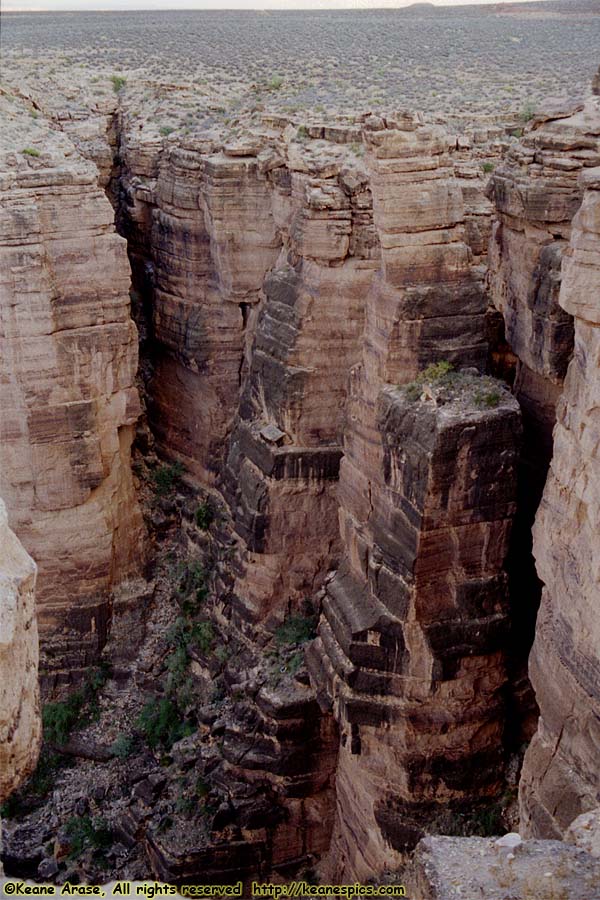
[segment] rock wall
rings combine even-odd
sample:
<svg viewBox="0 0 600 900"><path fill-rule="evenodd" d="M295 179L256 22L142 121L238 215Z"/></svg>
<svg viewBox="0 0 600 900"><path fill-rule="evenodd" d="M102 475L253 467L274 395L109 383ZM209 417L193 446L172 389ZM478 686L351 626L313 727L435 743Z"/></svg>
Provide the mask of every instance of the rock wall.
<svg viewBox="0 0 600 900"><path fill-rule="evenodd" d="M504 318L505 336L517 362L513 389L523 412L524 440L519 475L518 509L510 552L512 643L510 668L514 691L515 745L530 739L535 728L536 708L526 676L526 661L533 638L541 588L531 553L533 519L542 495L552 453L552 436L556 405L573 348L573 317L559 305L562 257L568 245L572 219L581 202L582 192L578 177L583 168L598 164L600 149L597 118L592 103L574 105L550 105L546 111L542 109L526 127L522 139L512 147L490 180L488 195L495 205L490 245L488 278L492 302Z"/></svg>
<svg viewBox="0 0 600 900"><path fill-rule="evenodd" d="M138 570L143 556L143 525L134 492L130 463L130 447L140 407L134 382L137 364L137 334L129 314L129 271L124 241L114 233L112 208L98 185L98 170L79 156L67 137L38 125L34 131L26 112L21 115L7 108L0 169L0 201L3 211L0 243L1 279L0 334L0 401L3 409L0 425L0 483L12 526L38 564L37 606L47 684L69 680L96 657L105 640L113 586Z"/></svg>
<svg viewBox="0 0 600 900"><path fill-rule="evenodd" d="M0 499L0 802L4 801L34 768L40 744L41 724L39 711L38 664L38 639L35 615L35 591L36 566L8 526L5 505ZM0 877L3 867L0 862Z"/></svg>
<svg viewBox="0 0 600 900"><path fill-rule="evenodd" d="M136 291L146 306L146 326L151 344L147 354L152 366L147 379L149 420L163 454L181 460L189 471L206 483L212 483L223 464L225 443L239 398L248 326L258 302L264 276L276 260L280 248L266 177L258 171L257 157L220 153L218 142L140 142L123 121L120 151L123 160L121 228L128 238Z"/></svg>
<svg viewBox="0 0 600 900"><path fill-rule="evenodd" d="M574 220L570 245L564 256L559 301L563 310L575 318L575 348L557 410L553 456L549 476L534 527L534 555L544 588L530 663L531 677L540 707L541 716L538 729L526 755L520 790L522 825L525 833L536 836L560 836L576 815L598 805L600 790L598 771L600 700L598 689L600 635L597 612L599 582L598 558L600 458L598 451L598 410L600 383L600 179L597 167L581 175L581 187L587 187L581 207ZM600 110L596 104L596 121L600 127Z"/></svg>
<svg viewBox="0 0 600 900"><path fill-rule="evenodd" d="M505 682L506 578L503 568L512 514L520 433L519 407L504 388L477 373L485 368L484 294L471 269L471 255L464 241L464 203L449 160L445 132L407 116L367 132L375 221L382 246L382 265L367 303L361 362L352 369L339 496L344 561L326 587L318 638L309 652L309 668L324 707L332 710L340 729L340 752L336 777L337 813L328 865L334 877L361 880L398 863L440 811L477 794L481 798L495 794L501 779L503 712L501 692ZM467 370L443 376L449 361ZM423 367L441 363L413 382Z"/></svg>
<svg viewBox="0 0 600 900"><path fill-rule="evenodd" d="M238 611L251 620L274 623L316 591L340 551L337 523L337 487L348 375L359 354L359 339L364 325L364 301L378 263L379 248L372 218L372 204L367 175L360 158L334 143L316 155L312 145L297 139L293 128L284 147L288 166L273 170L278 223L285 249L264 284L265 299L258 318L249 371L240 403L224 476L224 489L244 548L235 589Z"/></svg>

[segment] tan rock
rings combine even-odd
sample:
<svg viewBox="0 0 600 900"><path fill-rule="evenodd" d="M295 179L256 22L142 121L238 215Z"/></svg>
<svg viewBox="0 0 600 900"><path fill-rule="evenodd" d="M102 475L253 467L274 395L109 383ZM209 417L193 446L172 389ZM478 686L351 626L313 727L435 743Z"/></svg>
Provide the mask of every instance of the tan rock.
<svg viewBox="0 0 600 900"><path fill-rule="evenodd" d="M35 767L41 739L41 727L38 680L38 639L35 612L35 594L36 566L8 526L5 504L0 499L0 802L6 799ZM0 878L2 875L2 866L0 862Z"/></svg>
<svg viewBox="0 0 600 900"><path fill-rule="evenodd" d="M38 617L47 670L55 670L53 677L62 681L91 663L105 641L112 586L137 571L143 555L141 515L134 494L129 451L140 406L134 382L137 364L137 333L129 315L129 271L124 241L114 233L112 207L99 187L96 167L81 158L65 136L47 130L44 152L40 156L3 152L0 167L0 202L4 214L0 240L0 342L1 456L0 479L11 525L37 562L39 573L37 588ZM27 126L13 112L3 136L7 147L27 145Z"/></svg>
<svg viewBox="0 0 600 900"><path fill-rule="evenodd" d="M370 132L374 219L381 241L382 266L367 301L361 359L351 372L339 493L343 561L335 576L327 582L318 639L309 651L310 674L325 709L331 709L340 729L340 751L336 776L336 823L326 867L333 880L362 880L398 865L439 810L466 797L478 776L477 793L482 798L498 789L503 711L499 698L505 680L503 627L506 620L506 577L502 571L514 501L515 473L520 427L516 402L499 387L497 410L479 410L474 397L486 382L475 375L455 377L455 393L443 398L443 388L426 380L406 391L400 389L430 363L442 360L483 369L486 352L483 321L485 301L480 282L471 271L471 255L465 241L463 196L445 159L447 141L443 134L411 122L405 135ZM474 511L474 498L481 490L490 498L485 510ZM411 216L403 214L401 198L407 184ZM459 772L469 772L469 787ZM450 463L453 476L442 474Z"/></svg>
<svg viewBox="0 0 600 900"><path fill-rule="evenodd" d="M600 801L598 778L599 706L596 675L599 665L600 631L595 613L599 596L598 543L600 499L600 457L594 422L600 399L600 311L597 288L600 270L600 190L588 188L580 210L574 220L572 237L564 264L559 304L575 315L575 349L558 407L553 456L549 476L534 527L534 551L538 573L545 585L530 662L530 672L541 714L538 730L526 754L520 789L522 824L525 833L537 836L559 836L577 815L598 805Z"/></svg>

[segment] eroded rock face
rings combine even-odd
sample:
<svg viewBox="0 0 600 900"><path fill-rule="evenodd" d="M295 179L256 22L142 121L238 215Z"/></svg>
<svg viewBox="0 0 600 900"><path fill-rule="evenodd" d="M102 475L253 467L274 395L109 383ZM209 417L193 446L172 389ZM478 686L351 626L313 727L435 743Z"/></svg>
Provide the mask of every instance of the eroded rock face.
<svg viewBox="0 0 600 900"><path fill-rule="evenodd" d="M289 186L286 192L281 171L276 179L281 231L286 248L264 283L265 300L259 314L249 370L232 439L224 479L225 492L233 513L236 530L246 544L235 592L246 616L259 621L280 620L287 610L314 593L339 553L339 531L337 525L337 488L348 374L359 355L359 341L364 322L364 301L378 263L379 248L372 217L372 204L366 171L359 160L338 150L315 158L309 146L292 141L287 145Z"/></svg>
<svg viewBox="0 0 600 900"><path fill-rule="evenodd" d="M130 451L134 425L139 414L139 399L134 383L137 364L137 333L129 314L129 271L124 241L115 234L112 208L98 185L97 168L82 159L65 136L48 130L44 151L14 152L31 138L26 112L20 119L13 110L7 111L0 179L3 221L0 245L2 302L0 309L0 401L2 405L0 482L13 528L37 561L39 572L37 591L38 616L46 667L54 679L65 680L92 661L105 640L112 586L137 570L143 555L141 518L132 483Z"/></svg>
<svg viewBox="0 0 600 900"><path fill-rule="evenodd" d="M581 208L575 217L570 245L564 259L559 305L575 320L575 349L557 411L553 460L534 529L534 550L538 572L545 586L529 668L541 712L539 727L526 755L520 793L523 832L537 836L559 836L578 814L599 805L598 762L600 701L598 688L600 633L597 612L599 578L598 559L600 457L598 450L597 412L600 392L600 180L597 169L585 173L586 190Z"/></svg>
<svg viewBox="0 0 600 900"><path fill-rule="evenodd" d="M542 589L531 556L531 529L544 487L552 452L552 437L556 405L573 350L573 316L558 303L562 259L568 245L572 219L580 204L583 192L578 177L583 170L600 163L600 129L594 102L565 104L549 102L528 125L520 142L512 147L491 178L488 194L495 206L489 254L489 283L491 300L503 316L506 339L517 360L513 389L523 413L524 437L519 476L518 510L510 553L512 620L511 679L515 687L513 694L516 744L530 739L536 726L537 709L526 674L526 661L534 635L536 611Z"/></svg>
<svg viewBox="0 0 600 900"><path fill-rule="evenodd" d="M573 340L572 317L558 304L561 260L569 239L572 219L581 202L582 190L577 180L582 168L600 163L600 131L594 101L589 101L586 106L576 105L571 116L566 109L560 116L553 110L534 119L520 143L509 151L505 161L492 176L489 193L495 205L495 218L490 249L490 278L493 303L504 315L507 340L523 365L535 376L560 387L572 352Z"/></svg>
<svg viewBox="0 0 600 900"><path fill-rule="evenodd" d="M407 116L387 128L370 132L374 216L382 247L382 267L368 300L361 362L352 371L340 482L340 527L344 550L342 566L326 588L318 639L308 655L313 682L321 687L321 701L339 721L341 740L336 780L337 812L329 864L336 877L362 879L397 863L422 835L424 822L446 805L463 801L479 772L477 791L482 798L498 789L503 715L500 693L505 680L506 577L502 571L514 501L520 422L517 403L493 381L458 372L449 383L433 375L403 389L395 386L410 381L423 367L440 360L483 370L487 350L484 338L485 299L464 240L464 210L461 193L449 165L445 132ZM489 408L476 399L486 390L495 392Z"/></svg>
<svg viewBox="0 0 600 900"><path fill-rule="evenodd" d="M8 526L6 508L0 499L0 802L6 799L33 769L37 759L41 734L38 679L38 639L35 612L35 594L36 566ZM0 862L0 877L3 867Z"/></svg>

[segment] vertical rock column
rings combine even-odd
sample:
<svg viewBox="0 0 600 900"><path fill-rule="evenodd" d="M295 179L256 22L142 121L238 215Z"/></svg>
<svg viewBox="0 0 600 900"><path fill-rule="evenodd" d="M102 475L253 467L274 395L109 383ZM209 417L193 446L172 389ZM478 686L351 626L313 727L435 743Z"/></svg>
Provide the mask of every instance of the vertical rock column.
<svg viewBox="0 0 600 900"><path fill-rule="evenodd" d="M525 834L546 837L560 836L577 815L600 803L600 693L600 619L597 612L600 599L600 297L600 169L585 174L589 188L574 220L570 246L564 257L559 305L575 320L575 348L557 410L553 459L534 529L534 551L538 573L544 584L529 671L541 712L537 731L526 754L520 789L521 821Z"/></svg>
<svg viewBox="0 0 600 900"><path fill-rule="evenodd" d="M3 212L0 239L0 483L12 526L39 566L37 606L47 680L65 682L96 659L106 637L113 587L139 569L143 554L143 525L135 497L130 464L130 446L140 404L134 382L137 364L137 333L129 314L129 278L125 242L114 233L112 208L97 183L97 169L79 157L65 136L48 131L44 153L36 156L4 152L0 164L0 201ZM19 146L28 138L10 134L11 120L7 113L8 145Z"/></svg>
<svg viewBox="0 0 600 900"><path fill-rule="evenodd" d="M234 589L237 609L242 619L274 625L315 591L338 556L337 483L341 450L341 435L349 369L357 361L364 318L364 301L378 263L379 248L372 220L372 206L367 175L360 160L350 152L321 141L315 152L308 141L292 141L288 149L288 165L272 175L278 198L273 205L287 211L280 218L286 248L264 284L265 300L259 315L249 372L240 404L239 419L231 441L225 477L225 491L242 544L240 570ZM286 181L288 186L286 204L282 197Z"/></svg>
<svg viewBox="0 0 600 900"><path fill-rule="evenodd" d="M506 583L502 569L513 506L520 422L517 404L502 387L473 373L398 388L429 364L443 360L482 369L486 354L483 322L485 301L470 268L470 254L464 242L462 198L447 157L445 132L406 118L369 134L375 219L382 246L382 269L367 302L362 362L353 369L340 479L340 525L345 554L341 568L327 586L317 640L309 651L309 667L323 704L331 708L340 725L341 741L336 779L337 817L329 864L336 877L365 879L398 862L440 810L495 793L500 783L503 710L500 696L505 680Z"/></svg>
<svg viewBox="0 0 600 900"><path fill-rule="evenodd" d="M278 255L280 245L271 211L270 192L265 178L259 175L256 157L230 157L222 153L214 153L206 142L166 148L152 195L155 206L151 213L148 253L153 265L152 318L153 344L150 353L154 369L149 385L149 419L163 453L182 460L188 470L206 483L212 483L223 462L224 447L239 398L248 321L253 307L258 303L263 279Z"/></svg>
<svg viewBox="0 0 600 900"><path fill-rule="evenodd" d="M35 591L36 566L8 526L5 505L0 499L0 802L4 801L33 769L37 759L41 734L38 679L38 639L35 615ZM0 862L0 877L3 867Z"/></svg>

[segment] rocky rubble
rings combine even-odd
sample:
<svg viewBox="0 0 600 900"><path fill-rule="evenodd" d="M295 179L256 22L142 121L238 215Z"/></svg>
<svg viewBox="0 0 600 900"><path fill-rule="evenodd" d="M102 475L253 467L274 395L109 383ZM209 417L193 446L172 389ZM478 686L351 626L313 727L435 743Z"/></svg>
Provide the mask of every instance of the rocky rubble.
<svg viewBox="0 0 600 900"><path fill-rule="evenodd" d="M556 841L522 840L514 833L499 839L428 837L419 844L415 856L410 896L417 900L454 900L484 898L488 900L506 900L517 897L527 900L555 900L559 898L576 897L580 900L597 900L600 874L599 860L584 850Z"/></svg>

